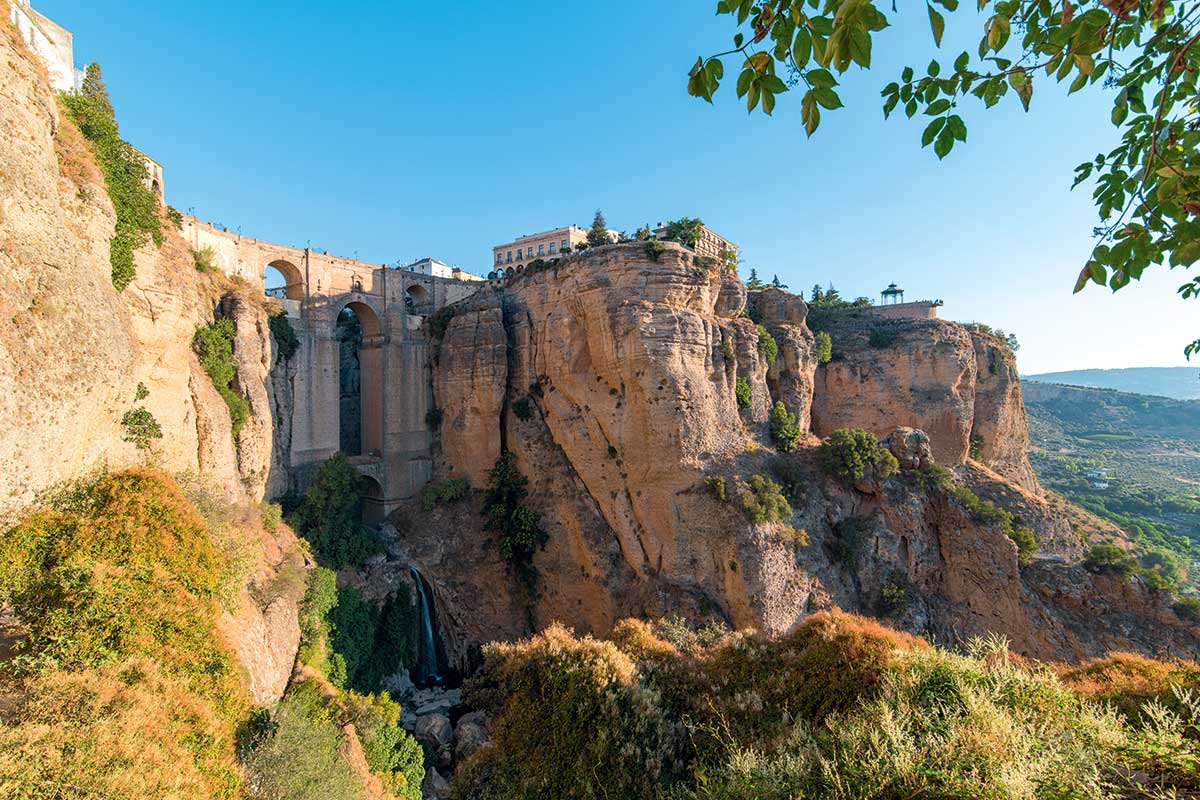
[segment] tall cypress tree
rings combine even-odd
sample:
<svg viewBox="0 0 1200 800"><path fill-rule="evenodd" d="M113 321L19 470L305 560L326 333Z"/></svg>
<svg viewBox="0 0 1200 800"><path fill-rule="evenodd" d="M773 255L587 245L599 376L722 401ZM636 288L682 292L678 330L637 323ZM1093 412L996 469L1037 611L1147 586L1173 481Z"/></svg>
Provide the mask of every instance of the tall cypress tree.
<svg viewBox="0 0 1200 800"><path fill-rule="evenodd" d="M595 214L592 226L587 235L587 239L589 246L595 247L611 243L611 239L609 235L606 221L601 211L598 209Z"/></svg>

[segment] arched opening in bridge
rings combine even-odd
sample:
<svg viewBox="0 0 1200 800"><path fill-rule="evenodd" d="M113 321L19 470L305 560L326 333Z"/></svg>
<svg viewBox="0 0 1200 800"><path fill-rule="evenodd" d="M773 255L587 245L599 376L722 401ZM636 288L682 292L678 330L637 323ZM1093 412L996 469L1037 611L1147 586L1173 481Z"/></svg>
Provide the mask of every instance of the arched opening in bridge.
<svg viewBox="0 0 1200 800"><path fill-rule="evenodd" d="M405 294L405 300L406 306L410 313L416 312L420 312L430 303L430 294L422 285L414 284L407 287Z"/></svg>
<svg viewBox="0 0 1200 800"><path fill-rule="evenodd" d="M364 481L366 485L366 491L361 508L361 523L374 528L382 523L385 517L384 510L384 497L383 490L378 481L369 476L364 476Z"/></svg>
<svg viewBox="0 0 1200 800"><path fill-rule="evenodd" d="M265 266L263 274L265 295L279 298L298 301L304 299L304 278L300 270L293 264L285 260L276 260Z"/></svg>
<svg viewBox="0 0 1200 800"><path fill-rule="evenodd" d="M363 456L380 457L382 449L383 417L382 367L382 340L379 321L374 311L366 304L355 302L343 307L337 318L336 331L339 353L339 448L348 456Z"/></svg>

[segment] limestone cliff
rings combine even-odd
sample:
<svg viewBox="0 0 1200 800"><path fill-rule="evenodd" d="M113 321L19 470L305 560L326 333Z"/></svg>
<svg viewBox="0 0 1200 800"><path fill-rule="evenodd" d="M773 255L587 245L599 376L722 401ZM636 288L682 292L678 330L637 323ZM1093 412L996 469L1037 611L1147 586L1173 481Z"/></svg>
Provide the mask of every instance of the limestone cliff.
<svg viewBox="0 0 1200 800"><path fill-rule="evenodd" d="M463 476L479 489L503 448L515 455L551 539L534 560L539 575L536 596L527 604L500 560L494 535L481 530L481 497L426 513L410 507L392 543L394 557L417 564L433 588L449 653L463 663L481 640L516 637L558 619L602 634L620 617L680 613L778 632L791 629L811 611L834 607L892 616L902 626L952 642L988 632L1006 633L1022 653L1074 659L1120 646L1197 653L1197 640L1152 592L1134 582L1113 602L1106 579L1082 571L1069 528L1044 498L1025 457L1025 421L1012 354L984 335L949 321L894 321L850 312L827 323L836 353L831 364L817 366L803 299L775 290L751 294L748 308L780 345L773 364L760 354L756 324L740 315L746 296L723 271L673 244L655 260L636 243L601 248L513 278L455 306L434 358L435 397L442 412L438 477ZM882 437L902 425L927 431L934 456L980 494L1012 509L1042 540L1042 554L1030 567L1019 566L1015 544L998 528L981 525L948 493L903 473L879 485L846 489L826 478L816 464L814 436L792 454L774 454L765 420L775 400L781 400L819 435L840 427L864 427ZM787 524L752 525L738 504L750 475L784 473L791 478L794 514ZM734 383L741 377L751 386L750 406L739 410ZM731 500L720 501L704 480L723 477ZM893 439L900 447L923 438L909 433ZM904 459L910 469L928 461L928 454Z"/></svg>
<svg viewBox="0 0 1200 800"><path fill-rule="evenodd" d="M96 469L151 464L174 474L200 476L234 506L257 506L270 484L277 493L286 482L285 455L274 420L291 420L287 367L278 370L264 303L236 290L225 278L197 271L190 251L163 213L164 243L136 252L137 279L122 293L112 287L109 248L116 217L101 174L79 131L64 117L39 65L6 21L0 24L0 416L4 420L0 446L0 521L17 514L45 488ZM280 532L246 544L258 567L229 616L225 632L239 654L255 697L265 703L281 695L297 647L296 592L267 592L297 558L294 537L281 527ZM235 322L236 390L248 399L252 415L235 443L228 409L197 358L192 343L197 328L212 321L216 313ZM137 407L148 410L163 433L143 451L127 440L122 418Z"/></svg>

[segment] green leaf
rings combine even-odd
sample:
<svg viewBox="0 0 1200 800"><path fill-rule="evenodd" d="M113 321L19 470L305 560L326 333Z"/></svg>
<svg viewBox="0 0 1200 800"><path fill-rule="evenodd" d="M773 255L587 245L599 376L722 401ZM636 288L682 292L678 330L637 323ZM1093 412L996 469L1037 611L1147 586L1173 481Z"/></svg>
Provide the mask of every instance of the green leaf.
<svg viewBox="0 0 1200 800"><path fill-rule="evenodd" d="M815 94L815 90L810 90L805 95L801 103L802 118L807 136L811 137L818 127L820 123L820 111Z"/></svg>
<svg viewBox="0 0 1200 800"><path fill-rule="evenodd" d="M950 133L948 129L944 128L937 138L934 144L934 150L940 161L953 149L954 138Z"/></svg>
<svg viewBox="0 0 1200 800"><path fill-rule="evenodd" d="M943 98L941 98L929 105L925 112L925 114L930 116L944 114L951 106L950 100Z"/></svg>
<svg viewBox="0 0 1200 800"><path fill-rule="evenodd" d="M816 69L808 72L805 77L809 84L817 89L826 88L831 88L837 85L837 81L828 70L822 69Z"/></svg>
<svg viewBox="0 0 1200 800"><path fill-rule="evenodd" d="M965 123L959 115L950 115L947 120L947 127L954 139L965 142L967 138L967 129Z"/></svg>
<svg viewBox="0 0 1200 800"><path fill-rule="evenodd" d="M825 108L832 110L842 107L842 102L839 96L833 89L825 88L815 90L816 98L819 104Z"/></svg>
<svg viewBox="0 0 1200 800"><path fill-rule="evenodd" d="M932 143L937 135L946 124L946 118L942 117L938 117L930 122L922 134L921 145L925 147Z"/></svg>
<svg viewBox="0 0 1200 800"><path fill-rule="evenodd" d="M806 26L799 26L797 32L793 45L792 55L797 68L802 69L806 66L811 57L812 51L812 38Z"/></svg>
<svg viewBox="0 0 1200 800"><path fill-rule="evenodd" d="M760 81L760 87L764 92L779 93L785 92L789 89L786 84L776 75L770 74L764 75Z"/></svg>
<svg viewBox="0 0 1200 800"><path fill-rule="evenodd" d="M750 86L756 74L753 69L747 68L740 73L737 83L737 95L739 98L744 97Z"/></svg>
<svg viewBox="0 0 1200 800"><path fill-rule="evenodd" d="M927 2L927 7L930 24L936 46L940 47L942 41L945 25L944 17L929 4Z"/></svg>
<svg viewBox="0 0 1200 800"><path fill-rule="evenodd" d="M927 69L927 75L931 77L937 77L940 71L940 65L936 60L932 60L929 65Z"/></svg>

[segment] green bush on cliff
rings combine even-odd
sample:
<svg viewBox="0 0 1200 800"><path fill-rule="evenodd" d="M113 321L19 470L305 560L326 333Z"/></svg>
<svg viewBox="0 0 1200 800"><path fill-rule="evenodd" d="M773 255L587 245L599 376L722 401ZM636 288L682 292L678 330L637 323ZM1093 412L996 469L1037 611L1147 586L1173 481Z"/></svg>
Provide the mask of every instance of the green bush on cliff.
<svg viewBox="0 0 1200 800"><path fill-rule="evenodd" d="M515 459L511 453L505 451L488 474L489 483L484 504L485 528L499 534L500 555L525 583L531 586L536 579L536 572L532 565L533 554L548 541L548 535L541 526L541 516L521 503L527 495L528 481L516 467Z"/></svg>
<svg viewBox="0 0 1200 800"><path fill-rule="evenodd" d="M758 350L767 365L774 363L778 356L779 350L777 342L767 329L762 324L757 325L758 339Z"/></svg>
<svg viewBox="0 0 1200 800"><path fill-rule="evenodd" d="M269 316L269 328L276 345L276 351L279 361L284 362L289 361L299 349L300 343L294 329L286 312L282 312Z"/></svg>
<svg viewBox="0 0 1200 800"><path fill-rule="evenodd" d="M755 525L771 522L784 522L792 517L792 509L783 494L780 485L764 475L758 474L751 477L748 483L740 488L739 497L744 514Z"/></svg>
<svg viewBox="0 0 1200 800"><path fill-rule="evenodd" d="M770 428L772 439L779 450L786 453L795 449L803 434L799 426L796 415L788 410L782 401L776 401L770 415Z"/></svg>
<svg viewBox="0 0 1200 800"><path fill-rule="evenodd" d="M234 354L234 342L236 338L236 327L230 318L221 318L204 327L198 328L193 339L193 345L215 388L225 402L229 410L233 435L235 440L251 414L248 400L234 389L238 366Z"/></svg>
<svg viewBox="0 0 1200 800"><path fill-rule="evenodd" d="M348 566L357 566L373 555L382 552L382 544L375 532L361 524L361 505L366 494L366 482L345 456L339 453L329 459L321 466L316 482L306 493L302 502L288 520L292 525L311 545L319 563L338 569Z"/></svg>
<svg viewBox="0 0 1200 800"><path fill-rule="evenodd" d="M425 773L423 750L418 742L400 726L401 707L385 693L365 695L350 691L346 698L348 717L355 726L367 762L372 772L379 775L386 789L403 800L422 800L421 786Z"/></svg>
<svg viewBox="0 0 1200 800"><path fill-rule="evenodd" d="M1032 530L1021 524L1011 512L989 501L983 501L975 493L965 486L958 486L953 489L954 497L973 520L981 525L997 527L1017 544L1019 563L1023 566L1031 562L1039 547L1036 537Z"/></svg>
<svg viewBox="0 0 1200 800"><path fill-rule="evenodd" d="M106 188L116 213L116 227L110 244L111 280L118 291L123 291L135 277L134 251L151 241L160 246L163 240L158 198L148 186L149 176L144 159L131 145L120 139L118 125L97 63L87 67L87 77L80 91L64 93L61 97L68 114L88 141L105 179Z"/></svg>
<svg viewBox="0 0 1200 800"><path fill-rule="evenodd" d="M838 429L824 440L817 451L818 458L824 471L847 487L851 487L865 480L868 476L880 480L886 479L899 469L898 460L873 435L863 429Z"/></svg>
<svg viewBox="0 0 1200 800"><path fill-rule="evenodd" d="M161 427L152 413L143 407L139 407L126 413L123 417L121 423L124 430L123 440L132 443L139 449L148 449L153 441L163 437Z"/></svg>
<svg viewBox="0 0 1200 800"><path fill-rule="evenodd" d="M752 403L752 393L751 388L747 379L743 377L738 377L735 382L735 393L737 404L739 409L746 409L751 407Z"/></svg>
<svg viewBox="0 0 1200 800"><path fill-rule="evenodd" d="M1084 560L1084 566L1095 572L1111 574L1127 579L1138 573L1139 569L1139 563L1136 557L1132 555L1118 545L1101 543L1091 546Z"/></svg>
<svg viewBox="0 0 1200 800"><path fill-rule="evenodd" d="M819 364L824 364L829 363L832 359L832 342L830 334L824 331L818 331L815 335L815 350L817 359Z"/></svg>

